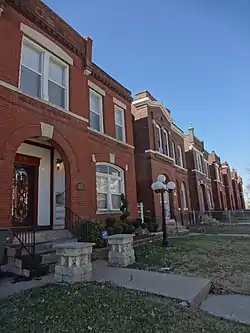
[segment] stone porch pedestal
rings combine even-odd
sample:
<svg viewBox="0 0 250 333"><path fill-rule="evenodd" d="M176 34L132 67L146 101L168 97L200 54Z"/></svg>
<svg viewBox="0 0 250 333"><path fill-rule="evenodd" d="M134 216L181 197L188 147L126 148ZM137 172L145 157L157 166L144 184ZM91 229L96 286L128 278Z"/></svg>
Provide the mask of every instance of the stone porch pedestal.
<svg viewBox="0 0 250 333"><path fill-rule="evenodd" d="M60 282L66 282L70 283L86 281L90 280L92 276L92 268L91 257L92 249L95 244L93 243L69 242L70 243L57 244L54 246L56 250L56 254L60 257L60 262L55 267L55 281Z"/></svg>
<svg viewBox="0 0 250 333"><path fill-rule="evenodd" d="M108 256L109 260L109 264L110 266L119 267L125 267L135 262L135 258L133 246L133 239L134 235L130 234L115 234L117 235L112 235L107 237L109 246L109 252Z"/></svg>

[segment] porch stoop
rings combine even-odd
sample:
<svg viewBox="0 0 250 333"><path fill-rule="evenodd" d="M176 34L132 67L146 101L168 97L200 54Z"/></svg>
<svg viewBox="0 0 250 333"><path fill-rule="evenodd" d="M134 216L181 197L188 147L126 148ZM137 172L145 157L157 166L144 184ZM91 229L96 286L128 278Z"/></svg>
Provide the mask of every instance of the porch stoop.
<svg viewBox="0 0 250 333"><path fill-rule="evenodd" d="M6 272L12 273L19 276L24 276L28 278L32 278L36 276L40 276L45 275L51 272L54 272L54 268L59 259L56 255L56 252L54 248L56 244L72 241L77 241L69 231L65 229L66 230L57 230L39 231L35 232L35 255L31 256L23 246L14 238L11 245L7 249L7 264L1 266L1 271ZM22 240L22 236L21 232L19 236Z"/></svg>
<svg viewBox="0 0 250 333"><path fill-rule="evenodd" d="M174 219L169 219L166 221L168 234L173 235L184 235L189 233L189 230L183 225L179 222L175 222L177 221Z"/></svg>

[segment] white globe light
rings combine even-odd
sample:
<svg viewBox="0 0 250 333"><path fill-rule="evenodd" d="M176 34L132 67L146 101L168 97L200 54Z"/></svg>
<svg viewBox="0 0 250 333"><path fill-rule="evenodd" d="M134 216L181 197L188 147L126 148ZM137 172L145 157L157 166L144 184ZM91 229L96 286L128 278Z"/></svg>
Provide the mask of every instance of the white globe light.
<svg viewBox="0 0 250 333"><path fill-rule="evenodd" d="M155 181L153 184L152 182L151 188L153 191L157 190Z"/></svg>
<svg viewBox="0 0 250 333"><path fill-rule="evenodd" d="M157 180L155 183L156 190L160 190L163 189L164 185L161 181Z"/></svg>
<svg viewBox="0 0 250 333"><path fill-rule="evenodd" d="M173 181L169 181L167 184L167 189L170 190L174 190L176 186L174 182Z"/></svg>
<svg viewBox="0 0 250 333"><path fill-rule="evenodd" d="M163 183L166 181L166 176L162 174L160 174L159 176L158 174L157 181L159 181Z"/></svg>

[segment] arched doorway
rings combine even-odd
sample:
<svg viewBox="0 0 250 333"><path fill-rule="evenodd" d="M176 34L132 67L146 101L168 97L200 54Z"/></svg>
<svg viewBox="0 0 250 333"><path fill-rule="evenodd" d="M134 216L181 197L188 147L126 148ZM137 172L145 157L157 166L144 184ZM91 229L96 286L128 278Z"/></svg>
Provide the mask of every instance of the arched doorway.
<svg viewBox="0 0 250 333"><path fill-rule="evenodd" d="M11 211L12 223L16 226L25 226L46 229L63 229L65 226L65 216L66 186L66 168L67 162L65 163L60 153L56 148L52 140L45 140L41 137L24 141L18 148L15 155L13 167L13 175L12 194Z"/></svg>

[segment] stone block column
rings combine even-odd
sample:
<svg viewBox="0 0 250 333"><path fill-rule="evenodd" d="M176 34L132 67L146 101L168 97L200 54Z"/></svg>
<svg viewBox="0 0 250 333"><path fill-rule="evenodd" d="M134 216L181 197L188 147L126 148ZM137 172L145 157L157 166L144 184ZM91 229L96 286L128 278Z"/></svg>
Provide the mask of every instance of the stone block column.
<svg viewBox="0 0 250 333"><path fill-rule="evenodd" d="M133 246L133 239L134 235L130 234L115 234L117 235L112 235L107 237L109 246L109 252L108 256L109 260L109 264L110 266L119 267L125 267L135 262L135 258Z"/></svg>
<svg viewBox="0 0 250 333"><path fill-rule="evenodd" d="M92 275L92 266L91 259L92 249L95 244L94 243L74 242L68 242L70 243L57 244L54 246L56 249L56 254L60 257L60 261L55 267L55 281L60 282L66 282L70 283L86 281L91 279Z"/></svg>

